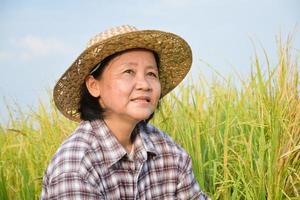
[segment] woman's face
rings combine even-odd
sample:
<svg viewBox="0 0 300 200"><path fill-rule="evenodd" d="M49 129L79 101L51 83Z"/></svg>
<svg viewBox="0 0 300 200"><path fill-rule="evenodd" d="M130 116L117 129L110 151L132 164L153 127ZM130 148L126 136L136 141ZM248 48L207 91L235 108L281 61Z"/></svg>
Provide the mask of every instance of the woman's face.
<svg viewBox="0 0 300 200"><path fill-rule="evenodd" d="M139 121L147 119L154 111L156 109L161 92L161 87L158 75L158 70L156 61L153 53L146 50L131 50L133 51L128 51L112 59L104 70L98 82L99 86L99 93L100 95L99 102L102 108L106 110L105 115L105 119L107 118L127 121L133 123L138 123Z"/></svg>

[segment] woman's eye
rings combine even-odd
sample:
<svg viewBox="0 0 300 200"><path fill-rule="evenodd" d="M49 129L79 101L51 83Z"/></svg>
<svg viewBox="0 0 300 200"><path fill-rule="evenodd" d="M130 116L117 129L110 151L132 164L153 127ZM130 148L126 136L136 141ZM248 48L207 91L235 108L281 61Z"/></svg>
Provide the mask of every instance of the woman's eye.
<svg viewBox="0 0 300 200"><path fill-rule="evenodd" d="M135 72L133 70L129 69L128 69L124 71L124 73L133 74Z"/></svg>
<svg viewBox="0 0 300 200"><path fill-rule="evenodd" d="M150 72L147 74L156 78L158 77L156 73L152 72Z"/></svg>

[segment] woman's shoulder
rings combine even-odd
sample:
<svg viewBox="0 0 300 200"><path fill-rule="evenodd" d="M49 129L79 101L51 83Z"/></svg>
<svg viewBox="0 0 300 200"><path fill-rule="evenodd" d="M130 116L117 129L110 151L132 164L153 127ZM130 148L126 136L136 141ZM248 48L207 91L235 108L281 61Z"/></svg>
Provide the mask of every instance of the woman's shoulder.
<svg viewBox="0 0 300 200"><path fill-rule="evenodd" d="M188 153L175 141L166 133L153 125L149 124L147 124L143 129L147 136L151 141L158 152L166 154L172 154L175 156L185 157L189 157Z"/></svg>
<svg viewBox="0 0 300 200"><path fill-rule="evenodd" d="M46 172L49 176L54 177L66 173L79 173L82 162L87 154L92 151L95 145L96 137L93 133L92 127L89 122L85 121L80 123L79 125L69 137L65 139L65 140L59 147L50 161Z"/></svg>

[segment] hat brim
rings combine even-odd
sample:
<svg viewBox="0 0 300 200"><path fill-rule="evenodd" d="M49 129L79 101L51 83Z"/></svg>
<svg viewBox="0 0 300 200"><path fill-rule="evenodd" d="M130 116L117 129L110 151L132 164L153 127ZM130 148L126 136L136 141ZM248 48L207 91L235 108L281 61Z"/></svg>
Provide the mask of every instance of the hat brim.
<svg viewBox="0 0 300 200"><path fill-rule="evenodd" d="M190 47L186 41L180 37L172 33L155 30L142 30L122 34L114 36L95 44L84 50L71 66L66 71L61 77L55 85L53 95L55 104L64 116L74 121L80 121L80 115L78 111L80 96L80 88L86 77L94 66L108 56L125 50L137 48L142 48L151 50L157 53L160 60L159 77L161 84L162 97L164 96L177 86L184 78L190 69L192 62L192 52Z"/></svg>

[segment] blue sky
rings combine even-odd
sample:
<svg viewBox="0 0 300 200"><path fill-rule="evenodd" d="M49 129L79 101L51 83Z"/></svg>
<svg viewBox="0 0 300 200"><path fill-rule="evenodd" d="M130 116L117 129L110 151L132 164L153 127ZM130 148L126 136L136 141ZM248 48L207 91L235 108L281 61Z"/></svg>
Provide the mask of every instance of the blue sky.
<svg viewBox="0 0 300 200"><path fill-rule="evenodd" d="M268 52L271 64L276 65L276 37L281 32L283 39L296 28L294 44L294 49L299 52L300 46L300 32L299 28L300 16L300 0L224 0L220 1L214 0L128 0L112 0L108 1L100 0L59 0L46 1L42 0L0 0L0 114L0 120L5 120L7 115L3 98L10 104L15 100L22 108L31 107L35 109L39 99L48 101L46 89L52 89L56 81L60 76L82 51L90 37L108 28L124 24L134 25L140 29L158 29L175 33L186 39L191 45L193 52L193 65L188 77L194 76L199 70L206 76L210 76L210 70L201 60L207 62L218 71L226 76L236 71L245 75L250 71L251 58L253 58L254 49L251 41L252 39L259 49L260 42Z"/></svg>

